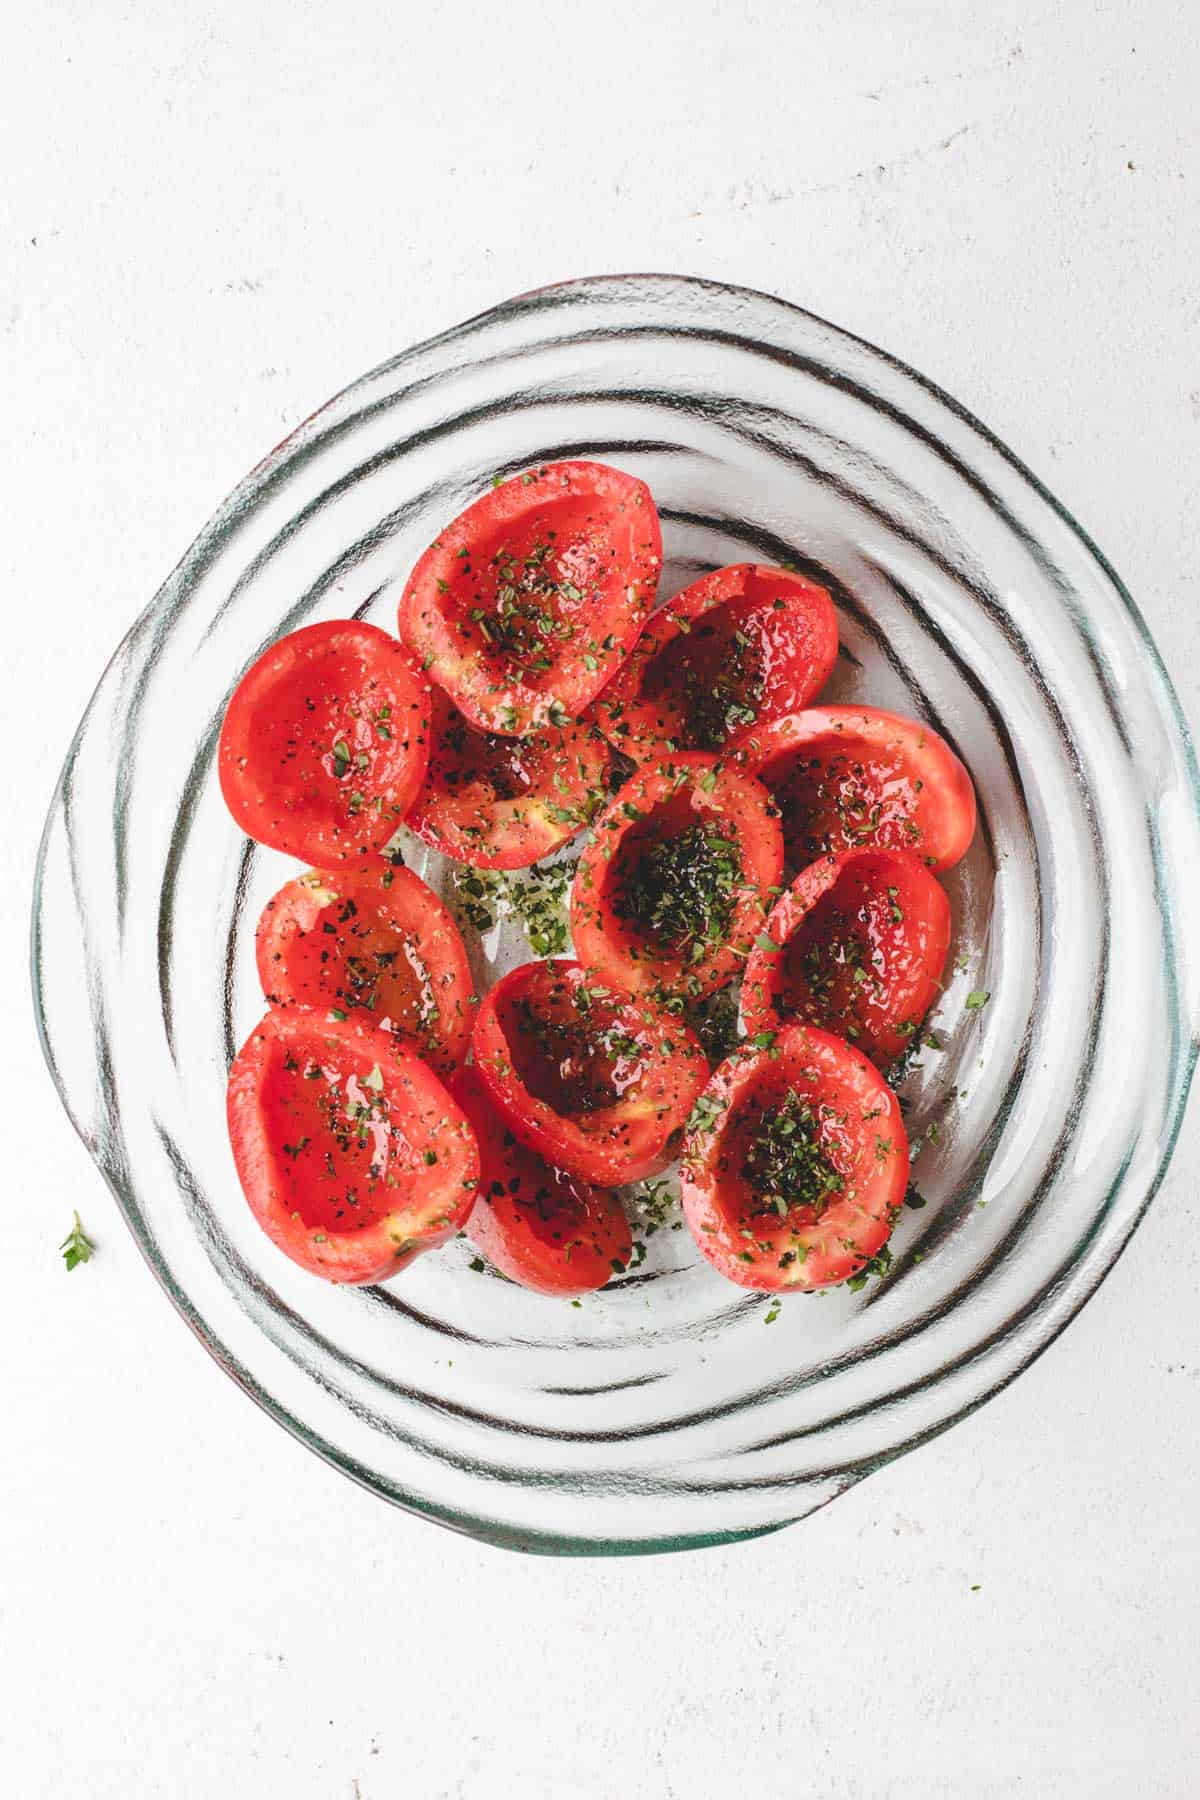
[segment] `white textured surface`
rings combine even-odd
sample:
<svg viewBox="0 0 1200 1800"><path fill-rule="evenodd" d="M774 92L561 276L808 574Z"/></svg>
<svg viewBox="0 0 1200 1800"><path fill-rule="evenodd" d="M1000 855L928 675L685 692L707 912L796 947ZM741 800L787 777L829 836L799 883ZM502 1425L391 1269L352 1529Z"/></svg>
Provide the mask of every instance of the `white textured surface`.
<svg viewBox="0 0 1200 1800"><path fill-rule="evenodd" d="M60 1112L33 1042L24 953L33 846L69 733L111 648L232 482L329 393L402 345L519 290L572 274L659 267L741 281L800 302L894 351L943 384L1010 442L1095 534L1141 601L1193 720L1200 720L1200 300L1200 20L1193 0L840 0L610 0L603 6L308 7L268 0L190 9L79 0L0 15L0 313L7 879L0 900L11 1005L5 1041L4 1448L0 1460L0 1785L17 1799L502 1800L725 1800L725 1796L1192 1796L1200 1791L1200 1299L1200 1110L1193 1107L1167 1184L1129 1252L1093 1303L1032 1372L972 1419L791 1532L726 1552L607 1565L518 1559L433 1530L360 1493L289 1440L213 1368L157 1290ZM77 1202L101 1252L68 1278L54 1250Z"/></svg>

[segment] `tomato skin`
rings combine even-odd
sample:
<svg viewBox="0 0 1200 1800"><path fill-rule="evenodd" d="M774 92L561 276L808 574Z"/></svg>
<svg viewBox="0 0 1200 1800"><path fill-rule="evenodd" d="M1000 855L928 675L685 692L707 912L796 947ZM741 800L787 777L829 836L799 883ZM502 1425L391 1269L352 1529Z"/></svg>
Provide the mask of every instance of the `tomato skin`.
<svg viewBox="0 0 1200 1800"><path fill-rule="evenodd" d="M385 1031L330 1020L319 1012L300 1009L267 1012L232 1063L227 1095L228 1128L237 1171L251 1211L278 1248L307 1271L338 1283L375 1282L396 1274L421 1253L446 1242L465 1222L474 1200L479 1170L478 1150L469 1124L436 1075Z"/></svg>
<svg viewBox="0 0 1200 1800"><path fill-rule="evenodd" d="M375 626L356 621L329 621L303 627L273 643L242 677L226 709L218 747L218 774L225 802L241 829L265 845L325 869L368 856L386 844L421 787L428 757L430 690L403 645Z"/></svg>
<svg viewBox="0 0 1200 1800"><path fill-rule="evenodd" d="M271 1006L343 1010L358 1022L380 1024L440 1073L448 1073L465 1054L474 1020L474 989L466 950L454 918L436 894L410 869L378 864L351 872L310 871L285 885L266 903L256 930L256 961L264 994Z"/></svg>
<svg viewBox="0 0 1200 1800"><path fill-rule="evenodd" d="M859 1272L886 1242L903 1202L909 1171L909 1149L898 1102L876 1068L852 1046L825 1032L793 1024L780 1031L771 1050L742 1049L720 1065L705 1091L706 1112L717 1120L709 1129L694 1126L684 1143L681 1179L684 1216L700 1250L720 1273L740 1286L763 1291L806 1291L838 1283ZM815 1109L830 1108L820 1127L824 1149L841 1176L842 1187L821 1210L793 1207L785 1218L773 1209L763 1211L745 1172L746 1150L756 1126L791 1091Z"/></svg>
<svg viewBox="0 0 1200 1800"><path fill-rule="evenodd" d="M400 635L465 716L480 730L523 736L543 723L561 723L555 705L572 718L583 712L626 658L653 604L662 560L661 531L650 489L637 479L599 462L568 461L538 466L482 495L448 525L413 568L399 604ZM535 621L549 615L553 627L544 635Z"/></svg>
<svg viewBox="0 0 1200 1800"><path fill-rule="evenodd" d="M596 825L592 840L581 858L571 890L571 930L577 957L603 979L636 995L658 991L702 998L729 982L742 964L773 902L784 867L781 827L767 794L757 781L707 755L686 752L642 768L621 790ZM695 961L621 909L623 886L645 848L662 838L675 836L699 823L736 843L742 872L724 941Z"/></svg>
<svg viewBox="0 0 1200 1800"><path fill-rule="evenodd" d="M793 1017L846 1038L884 1069L913 1042L913 1032L936 999L950 939L951 915L946 893L921 862L909 852L869 848L823 857L802 872L770 914L764 933L778 948L756 945L747 962L741 999L743 1025L749 1038L776 1029Z"/></svg>
<svg viewBox="0 0 1200 1800"><path fill-rule="evenodd" d="M497 1269L522 1286L547 1295L567 1297L599 1289L630 1263L633 1236L618 1197L551 1166L540 1154L517 1139L497 1113L477 1068L467 1065L450 1082L450 1092L473 1127L481 1157L479 1194L466 1226L468 1238Z"/></svg>
<svg viewBox="0 0 1200 1800"><path fill-rule="evenodd" d="M617 747L639 763L662 757L670 749L727 753L771 720L809 707L834 668L838 650L837 617L828 592L793 571L743 562L718 569L682 590L653 615L624 665L595 703L596 720ZM729 721L729 705L745 705L754 718Z"/></svg>
<svg viewBox="0 0 1200 1800"><path fill-rule="evenodd" d="M874 845L912 851L934 870L948 869L965 855L975 831L976 797L968 771L940 735L920 722L879 709L855 706L812 709L783 717L749 733L739 752L745 767L763 783L781 808L789 864L803 868L824 853Z"/></svg>
<svg viewBox="0 0 1200 1800"><path fill-rule="evenodd" d="M605 798L609 749L597 730L573 721L562 729L544 725L523 739L480 732L463 717L439 688L433 696L430 758L426 779L404 823L424 841L451 859L477 867L509 869L533 865L579 832Z"/></svg>
<svg viewBox="0 0 1200 1800"><path fill-rule="evenodd" d="M482 1001L473 1034L474 1060L492 1101L515 1135L555 1166L596 1185L614 1186L658 1173L667 1165L693 1102L707 1079L707 1064L700 1041L682 1023L645 999L635 1000L596 981L577 961L559 959L525 964L506 975Z"/></svg>

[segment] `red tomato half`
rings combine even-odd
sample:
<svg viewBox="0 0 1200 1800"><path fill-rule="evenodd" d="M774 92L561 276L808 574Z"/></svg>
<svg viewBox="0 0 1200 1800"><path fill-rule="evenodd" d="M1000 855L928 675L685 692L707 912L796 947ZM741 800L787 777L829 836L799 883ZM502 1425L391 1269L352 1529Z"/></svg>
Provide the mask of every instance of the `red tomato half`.
<svg viewBox="0 0 1200 1800"><path fill-rule="evenodd" d="M563 1297L595 1290L628 1266L633 1249L630 1228L617 1196L551 1166L541 1155L518 1140L498 1115L477 1068L465 1067L452 1078L451 1092L475 1131L481 1158L480 1191L467 1225L467 1236L495 1267L525 1288Z"/></svg>
<svg viewBox="0 0 1200 1800"><path fill-rule="evenodd" d="M905 851L866 849L825 857L802 872L772 912L765 931L747 963L741 999L743 1020L748 1037L775 1030L791 1017L830 1030L847 1039L884 1068L902 1052L936 997L950 937L950 907L944 890L918 859Z"/></svg>
<svg viewBox="0 0 1200 1800"><path fill-rule="evenodd" d="M482 1002L473 1035L474 1058L492 1100L516 1136L558 1167L587 1182L614 1186L659 1172L670 1161L675 1141L708 1074L703 1048L688 1028L645 999L635 1000L602 984L576 961L557 960L525 964L506 975Z"/></svg>
<svg viewBox="0 0 1200 1800"><path fill-rule="evenodd" d="M720 1273L742 1286L767 1290L811 1289L840 1282L859 1272L884 1247L902 1203L908 1180L909 1148L896 1098L873 1065L849 1044L824 1032L793 1024L780 1032L770 1050L745 1049L722 1062L698 1104L684 1145L681 1188L685 1218L701 1251Z"/></svg>
<svg viewBox="0 0 1200 1800"><path fill-rule="evenodd" d="M268 1012L234 1060L228 1087L228 1127L239 1178L254 1216L276 1245L303 1268L336 1282L358 1283L382 1280L404 1268L420 1253L446 1241L463 1225L474 1201L480 1166L475 1140L465 1117L432 1071L382 1030L329 1021L322 1014L300 1010Z"/></svg>
<svg viewBox="0 0 1200 1800"><path fill-rule="evenodd" d="M583 711L625 659L654 601L661 562L661 536L656 509L646 484L603 464L571 460L542 466L492 489L458 516L416 563L399 604L400 634L466 716L481 730L522 735L543 723L562 724Z"/></svg>
<svg viewBox="0 0 1200 1800"><path fill-rule="evenodd" d="M605 801L609 749L596 729L572 722L562 729L544 725L522 739L475 730L439 688L434 692L431 756L426 780L405 823L426 842L452 859L475 866L507 869L528 866L549 854L581 829Z"/></svg>
<svg viewBox="0 0 1200 1800"><path fill-rule="evenodd" d="M976 808L974 789L966 769L942 738L918 721L869 707L832 707L796 713L752 732L741 747L747 769L767 787L781 810L788 861L803 868L825 853L872 845L913 851L931 868L946 869L963 857L975 832Z"/></svg>
<svg viewBox="0 0 1200 1800"><path fill-rule="evenodd" d="M465 1053L474 1019L474 990L465 948L452 915L430 888L409 869L375 866L350 873L310 872L287 884L267 902L256 929L257 966L265 997L274 1006L296 1005L345 1014L383 1026L440 1072L450 1070Z"/></svg>
<svg viewBox="0 0 1200 1800"><path fill-rule="evenodd" d="M387 842L421 787L428 756L430 690L402 645L377 627L360 622L335 621L307 626L280 639L245 674L229 702L219 739L218 772L224 799L239 826L259 842L324 868L367 855Z"/></svg>
<svg viewBox="0 0 1200 1800"><path fill-rule="evenodd" d="M828 592L799 575L783 569L744 563L719 569L684 589L653 616L625 664L596 702L596 719L615 745L638 762L658 758L667 750L723 751L741 743L752 729L808 706L831 673L838 651L837 618Z"/></svg>
<svg viewBox="0 0 1200 1800"><path fill-rule="evenodd" d="M596 826L593 839L580 860L572 890L571 927L576 954L599 978L638 994L659 990L700 999L729 981L747 955L779 890L783 864L782 835L774 808L761 784L703 754L679 755L643 769L625 785Z"/></svg>

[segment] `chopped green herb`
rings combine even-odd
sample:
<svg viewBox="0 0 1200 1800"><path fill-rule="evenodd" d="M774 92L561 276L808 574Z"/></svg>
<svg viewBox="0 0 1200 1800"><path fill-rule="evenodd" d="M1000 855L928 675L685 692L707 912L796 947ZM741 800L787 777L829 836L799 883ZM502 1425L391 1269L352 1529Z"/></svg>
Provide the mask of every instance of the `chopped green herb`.
<svg viewBox="0 0 1200 1800"><path fill-rule="evenodd" d="M73 1270L78 1265L87 1263L92 1257L95 1247L83 1230L78 1212L74 1211L72 1228L59 1247L64 1259L65 1266L68 1271Z"/></svg>

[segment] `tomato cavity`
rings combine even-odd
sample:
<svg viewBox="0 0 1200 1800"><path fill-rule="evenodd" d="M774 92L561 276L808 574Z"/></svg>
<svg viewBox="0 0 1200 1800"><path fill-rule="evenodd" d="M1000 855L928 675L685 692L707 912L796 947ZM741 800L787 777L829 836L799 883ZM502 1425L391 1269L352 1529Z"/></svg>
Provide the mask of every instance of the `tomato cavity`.
<svg viewBox="0 0 1200 1800"><path fill-rule="evenodd" d="M474 1057L492 1100L515 1135L556 1165L590 1182L613 1186L657 1172L670 1160L674 1142L708 1073L701 1044L680 1022L644 999L636 1001L604 984L577 962L563 960L526 964L506 976L481 1004L473 1038Z"/></svg>
<svg viewBox="0 0 1200 1800"><path fill-rule="evenodd" d="M760 784L702 754L680 755L643 770L621 790L599 822L577 869L571 901L572 936L579 958L606 979L636 994L654 991L698 1000L728 982L741 966L778 892L783 863L782 836L773 806Z"/></svg>
<svg viewBox="0 0 1200 1800"><path fill-rule="evenodd" d="M748 1048L727 1059L716 1072L693 1114L684 1148L681 1188L685 1217L701 1251L724 1276L748 1288L777 1291L823 1287L855 1277L880 1256L901 1207L908 1179L908 1147L897 1100L872 1064L850 1045L824 1032L793 1024L780 1032L769 1049Z"/></svg>
<svg viewBox="0 0 1200 1800"><path fill-rule="evenodd" d="M388 841L421 785L428 756L429 689L403 646L378 628L361 622L336 621L308 626L279 639L246 673L232 696L223 721L218 750L218 772L224 798L236 821L250 836L275 849L325 867L369 854Z"/></svg>
<svg viewBox="0 0 1200 1800"><path fill-rule="evenodd" d="M602 464L577 461L544 465L493 489L460 514L416 563L399 605L400 633L463 713L481 730L522 735L544 724L563 725L591 702L625 659L653 603L661 562L661 534L653 500L643 482Z"/></svg>
<svg viewBox="0 0 1200 1800"><path fill-rule="evenodd" d="M661 756L664 750L722 751L741 743L755 727L808 706L833 670L838 646L836 614L827 592L792 571L740 563L716 571L680 592L653 616L627 662L595 704L597 721L616 746L639 762Z"/></svg>
<svg viewBox="0 0 1200 1800"><path fill-rule="evenodd" d="M974 791L966 769L941 737L921 723L874 708L832 707L791 714L752 732L741 747L746 766L772 794L783 818L786 854L792 868L803 868L824 854L872 845L911 851L932 868L945 869L963 857L974 833L976 810Z"/></svg>
<svg viewBox="0 0 1200 1800"><path fill-rule="evenodd" d="M936 998L950 937L950 906L943 889L919 860L907 852L868 849L827 856L803 871L770 915L765 931L748 960L742 992L742 1017L748 1037L771 1031L793 1017L846 1037L883 1068L910 1046L924 1016Z"/></svg>
<svg viewBox="0 0 1200 1800"><path fill-rule="evenodd" d="M264 994L273 1006L306 1006L356 1019L368 1016L442 1072L451 1069L465 1052L473 1023L474 991L465 947L451 914L429 887L408 868L375 866L349 873L312 871L285 886L267 902L256 930L256 956Z"/></svg>

